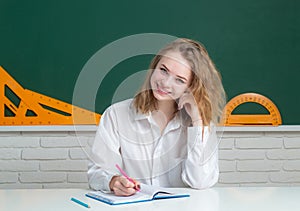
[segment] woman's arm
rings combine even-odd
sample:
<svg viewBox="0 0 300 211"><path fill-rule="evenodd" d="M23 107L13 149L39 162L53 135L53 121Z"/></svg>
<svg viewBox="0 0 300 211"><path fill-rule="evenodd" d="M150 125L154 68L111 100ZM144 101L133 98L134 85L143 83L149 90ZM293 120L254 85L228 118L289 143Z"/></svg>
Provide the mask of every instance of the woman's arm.
<svg viewBox="0 0 300 211"><path fill-rule="evenodd" d="M121 155L119 149L120 147L118 139L118 134L116 128L116 120L114 111L111 105L104 113L101 118L100 122L95 138L92 149L91 158L90 156L91 162L88 171L88 179L90 187L95 190L110 191L109 183L114 175L119 174L115 168L115 164L121 164L122 162Z"/></svg>
<svg viewBox="0 0 300 211"><path fill-rule="evenodd" d="M208 188L212 186L217 183L219 175L218 158L218 138L216 134L215 127L211 126L210 128L206 127L202 130L202 127L188 127L187 152L187 158L183 164L182 179L187 185L193 188L199 189L203 189Z"/></svg>
<svg viewBox="0 0 300 211"><path fill-rule="evenodd" d="M135 189L136 185L124 177L119 175L120 174L116 168L116 164L123 166L122 165L122 157L120 151L120 146L118 129L118 123L122 123L123 120L119 117L118 121L122 122L117 122L114 106L110 106L104 113L101 118L100 124L96 134L94 143L92 149L91 163L89 167L88 173L89 183L90 187L95 190L100 190L104 192L109 192L113 191L117 195L124 196L128 196L134 194L137 190Z"/></svg>

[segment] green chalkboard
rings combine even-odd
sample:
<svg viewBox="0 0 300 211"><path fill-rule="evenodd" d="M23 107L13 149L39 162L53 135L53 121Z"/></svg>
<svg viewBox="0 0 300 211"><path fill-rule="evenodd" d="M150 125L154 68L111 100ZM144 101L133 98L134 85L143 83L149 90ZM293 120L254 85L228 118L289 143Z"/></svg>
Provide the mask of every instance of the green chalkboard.
<svg viewBox="0 0 300 211"><path fill-rule="evenodd" d="M245 92L257 92L271 99L278 107L282 116L283 124L290 125L300 124L300 102L299 89L300 69L300 0L246 0L181 1L177 0L167 1L154 0L150 1L104 1L94 0L84 1L80 0L62 1L48 0L44 1L32 0L25 1L9 0L0 0L0 64L25 88L71 103L76 82L81 72L97 52L115 41L131 35L147 33L157 33L180 37L187 37L201 41L206 47L222 75L224 85L228 99ZM127 58L114 65L102 81L99 87L95 101L95 110L101 114L110 103L135 95L133 89L141 84L143 76L143 70L147 69L150 61L153 56L150 52ZM127 80L131 82L126 87L121 84ZM130 80L131 75L141 72ZM245 112L253 112L250 107ZM86 107L84 103L78 106ZM86 81L88 87L90 81Z"/></svg>

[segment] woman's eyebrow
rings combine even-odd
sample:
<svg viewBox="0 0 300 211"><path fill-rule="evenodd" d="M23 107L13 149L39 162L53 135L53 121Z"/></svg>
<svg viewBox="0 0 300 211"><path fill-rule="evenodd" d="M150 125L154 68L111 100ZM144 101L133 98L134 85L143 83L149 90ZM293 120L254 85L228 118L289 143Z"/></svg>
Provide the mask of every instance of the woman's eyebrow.
<svg viewBox="0 0 300 211"><path fill-rule="evenodd" d="M179 75L178 75L175 76L177 77L186 81L188 80L184 77ZM172 73L173 72L169 70L171 69L167 69L169 68L164 64L161 65L170 72Z"/></svg>

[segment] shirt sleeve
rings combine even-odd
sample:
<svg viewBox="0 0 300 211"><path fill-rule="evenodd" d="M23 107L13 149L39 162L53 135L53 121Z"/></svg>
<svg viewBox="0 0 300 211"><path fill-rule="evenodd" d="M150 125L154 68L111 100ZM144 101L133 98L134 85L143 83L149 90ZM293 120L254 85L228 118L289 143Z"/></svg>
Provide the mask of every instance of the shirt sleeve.
<svg viewBox="0 0 300 211"><path fill-rule="evenodd" d="M118 134L116 128L116 124L117 124L113 107L109 107L103 114L98 128L96 134L94 142L92 147L90 159L91 160L87 174L88 174L89 187L95 190L99 190L105 192L110 192L109 183L112 177L118 173L115 167L116 164L121 164L122 161L119 149L120 147L118 139Z"/></svg>
<svg viewBox="0 0 300 211"><path fill-rule="evenodd" d="M182 179L184 183L189 186L196 189L203 189L208 188L212 186L217 183L219 175L218 156L218 136L217 138L215 127L211 125L211 127L188 127L187 148L187 155L186 159L183 163Z"/></svg>

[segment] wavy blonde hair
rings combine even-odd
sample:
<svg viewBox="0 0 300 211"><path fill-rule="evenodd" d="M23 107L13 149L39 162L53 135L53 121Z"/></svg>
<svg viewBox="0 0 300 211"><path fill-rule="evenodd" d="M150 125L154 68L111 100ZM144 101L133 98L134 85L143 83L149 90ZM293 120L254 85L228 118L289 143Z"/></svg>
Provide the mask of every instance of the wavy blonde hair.
<svg viewBox="0 0 300 211"><path fill-rule="evenodd" d="M152 92L150 81L152 74L161 58L169 52L179 52L181 55L188 63L192 69L192 79L189 88L193 95L198 106L199 112L201 115L203 121L203 125L209 125L211 121L216 124L219 122L222 115L222 112L226 102L225 92L221 81L221 77L214 64L210 58L207 51L203 45L196 41L184 38L179 38L161 49L151 62L149 68L146 78L139 92L135 97L133 102L138 112L147 113L157 109L157 101Z"/></svg>

